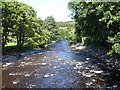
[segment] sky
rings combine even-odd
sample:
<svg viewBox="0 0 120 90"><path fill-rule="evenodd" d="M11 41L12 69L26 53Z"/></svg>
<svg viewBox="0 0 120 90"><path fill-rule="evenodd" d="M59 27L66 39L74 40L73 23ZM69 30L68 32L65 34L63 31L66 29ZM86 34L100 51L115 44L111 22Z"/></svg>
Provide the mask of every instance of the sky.
<svg viewBox="0 0 120 90"><path fill-rule="evenodd" d="M71 18L69 17L70 13L70 11L67 6L68 6L68 2L71 0L19 0L17 1L25 3L33 7L36 12L37 12L37 16L41 18L43 21L47 16L51 16L51 14L54 18L56 22L60 22L60 21L64 22L67 21L71 21Z"/></svg>

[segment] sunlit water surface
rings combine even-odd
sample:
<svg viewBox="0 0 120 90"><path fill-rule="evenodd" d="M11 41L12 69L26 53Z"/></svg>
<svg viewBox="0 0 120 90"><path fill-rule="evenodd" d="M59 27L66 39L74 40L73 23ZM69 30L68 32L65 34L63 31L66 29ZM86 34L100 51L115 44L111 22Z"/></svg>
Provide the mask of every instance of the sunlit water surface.
<svg viewBox="0 0 120 90"><path fill-rule="evenodd" d="M22 53L18 56L13 56L6 58L3 59L3 63L2 70L3 71L2 76L3 88L104 88L119 88L118 83L116 84L115 82L113 83L114 80L110 77L110 73L106 72L105 72L102 70L100 68L97 64L94 63L94 58L89 57L89 55L77 51L73 51L69 46L69 42L67 41L58 41L56 42L51 44L46 47L45 50L36 50L23 53Z"/></svg>

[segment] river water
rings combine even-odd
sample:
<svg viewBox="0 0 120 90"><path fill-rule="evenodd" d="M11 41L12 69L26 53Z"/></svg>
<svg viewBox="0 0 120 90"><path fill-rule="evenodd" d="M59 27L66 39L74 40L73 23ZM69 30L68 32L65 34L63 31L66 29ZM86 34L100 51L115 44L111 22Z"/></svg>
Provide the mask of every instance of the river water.
<svg viewBox="0 0 120 90"><path fill-rule="evenodd" d="M37 50L31 51L24 53L19 54L21 55L5 58L3 59L2 72L2 87L5 88L100 88L104 89L108 88L112 89L116 88L120 88L119 85L120 84L119 81L113 83L114 80L110 77L110 73L102 70L98 65L94 62L95 58L91 57L85 53L83 54L82 52L74 51L70 48L69 43L68 41L58 41L49 45L43 50Z"/></svg>

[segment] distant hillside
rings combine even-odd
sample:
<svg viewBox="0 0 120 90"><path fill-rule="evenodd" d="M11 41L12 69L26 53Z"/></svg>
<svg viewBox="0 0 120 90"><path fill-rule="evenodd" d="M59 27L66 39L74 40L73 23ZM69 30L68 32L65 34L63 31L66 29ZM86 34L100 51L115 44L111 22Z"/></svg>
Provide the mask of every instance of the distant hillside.
<svg viewBox="0 0 120 90"><path fill-rule="evenodd" d="M64 27L74 23L74 21L69 21L65 22L56 22L57 26Z"/></svg>

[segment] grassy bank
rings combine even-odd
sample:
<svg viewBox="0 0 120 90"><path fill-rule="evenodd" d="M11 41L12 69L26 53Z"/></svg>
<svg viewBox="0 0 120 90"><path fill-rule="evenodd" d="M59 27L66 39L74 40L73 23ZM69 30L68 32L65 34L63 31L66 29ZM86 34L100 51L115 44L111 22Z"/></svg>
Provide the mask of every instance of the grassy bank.
<svg viewBox="0 0 120 90"><path fill-rule="evenodd" d="M3 51L2 49L2 55L9 55L13 54L18 53L17 48L18 50L16 43L14 42L10 43L7 43L7 44L4 49ZM28 45L22 45L24 46L20 48L22 49L18 52L23 52L34 48L32 47L31 47Z"/></svg>

